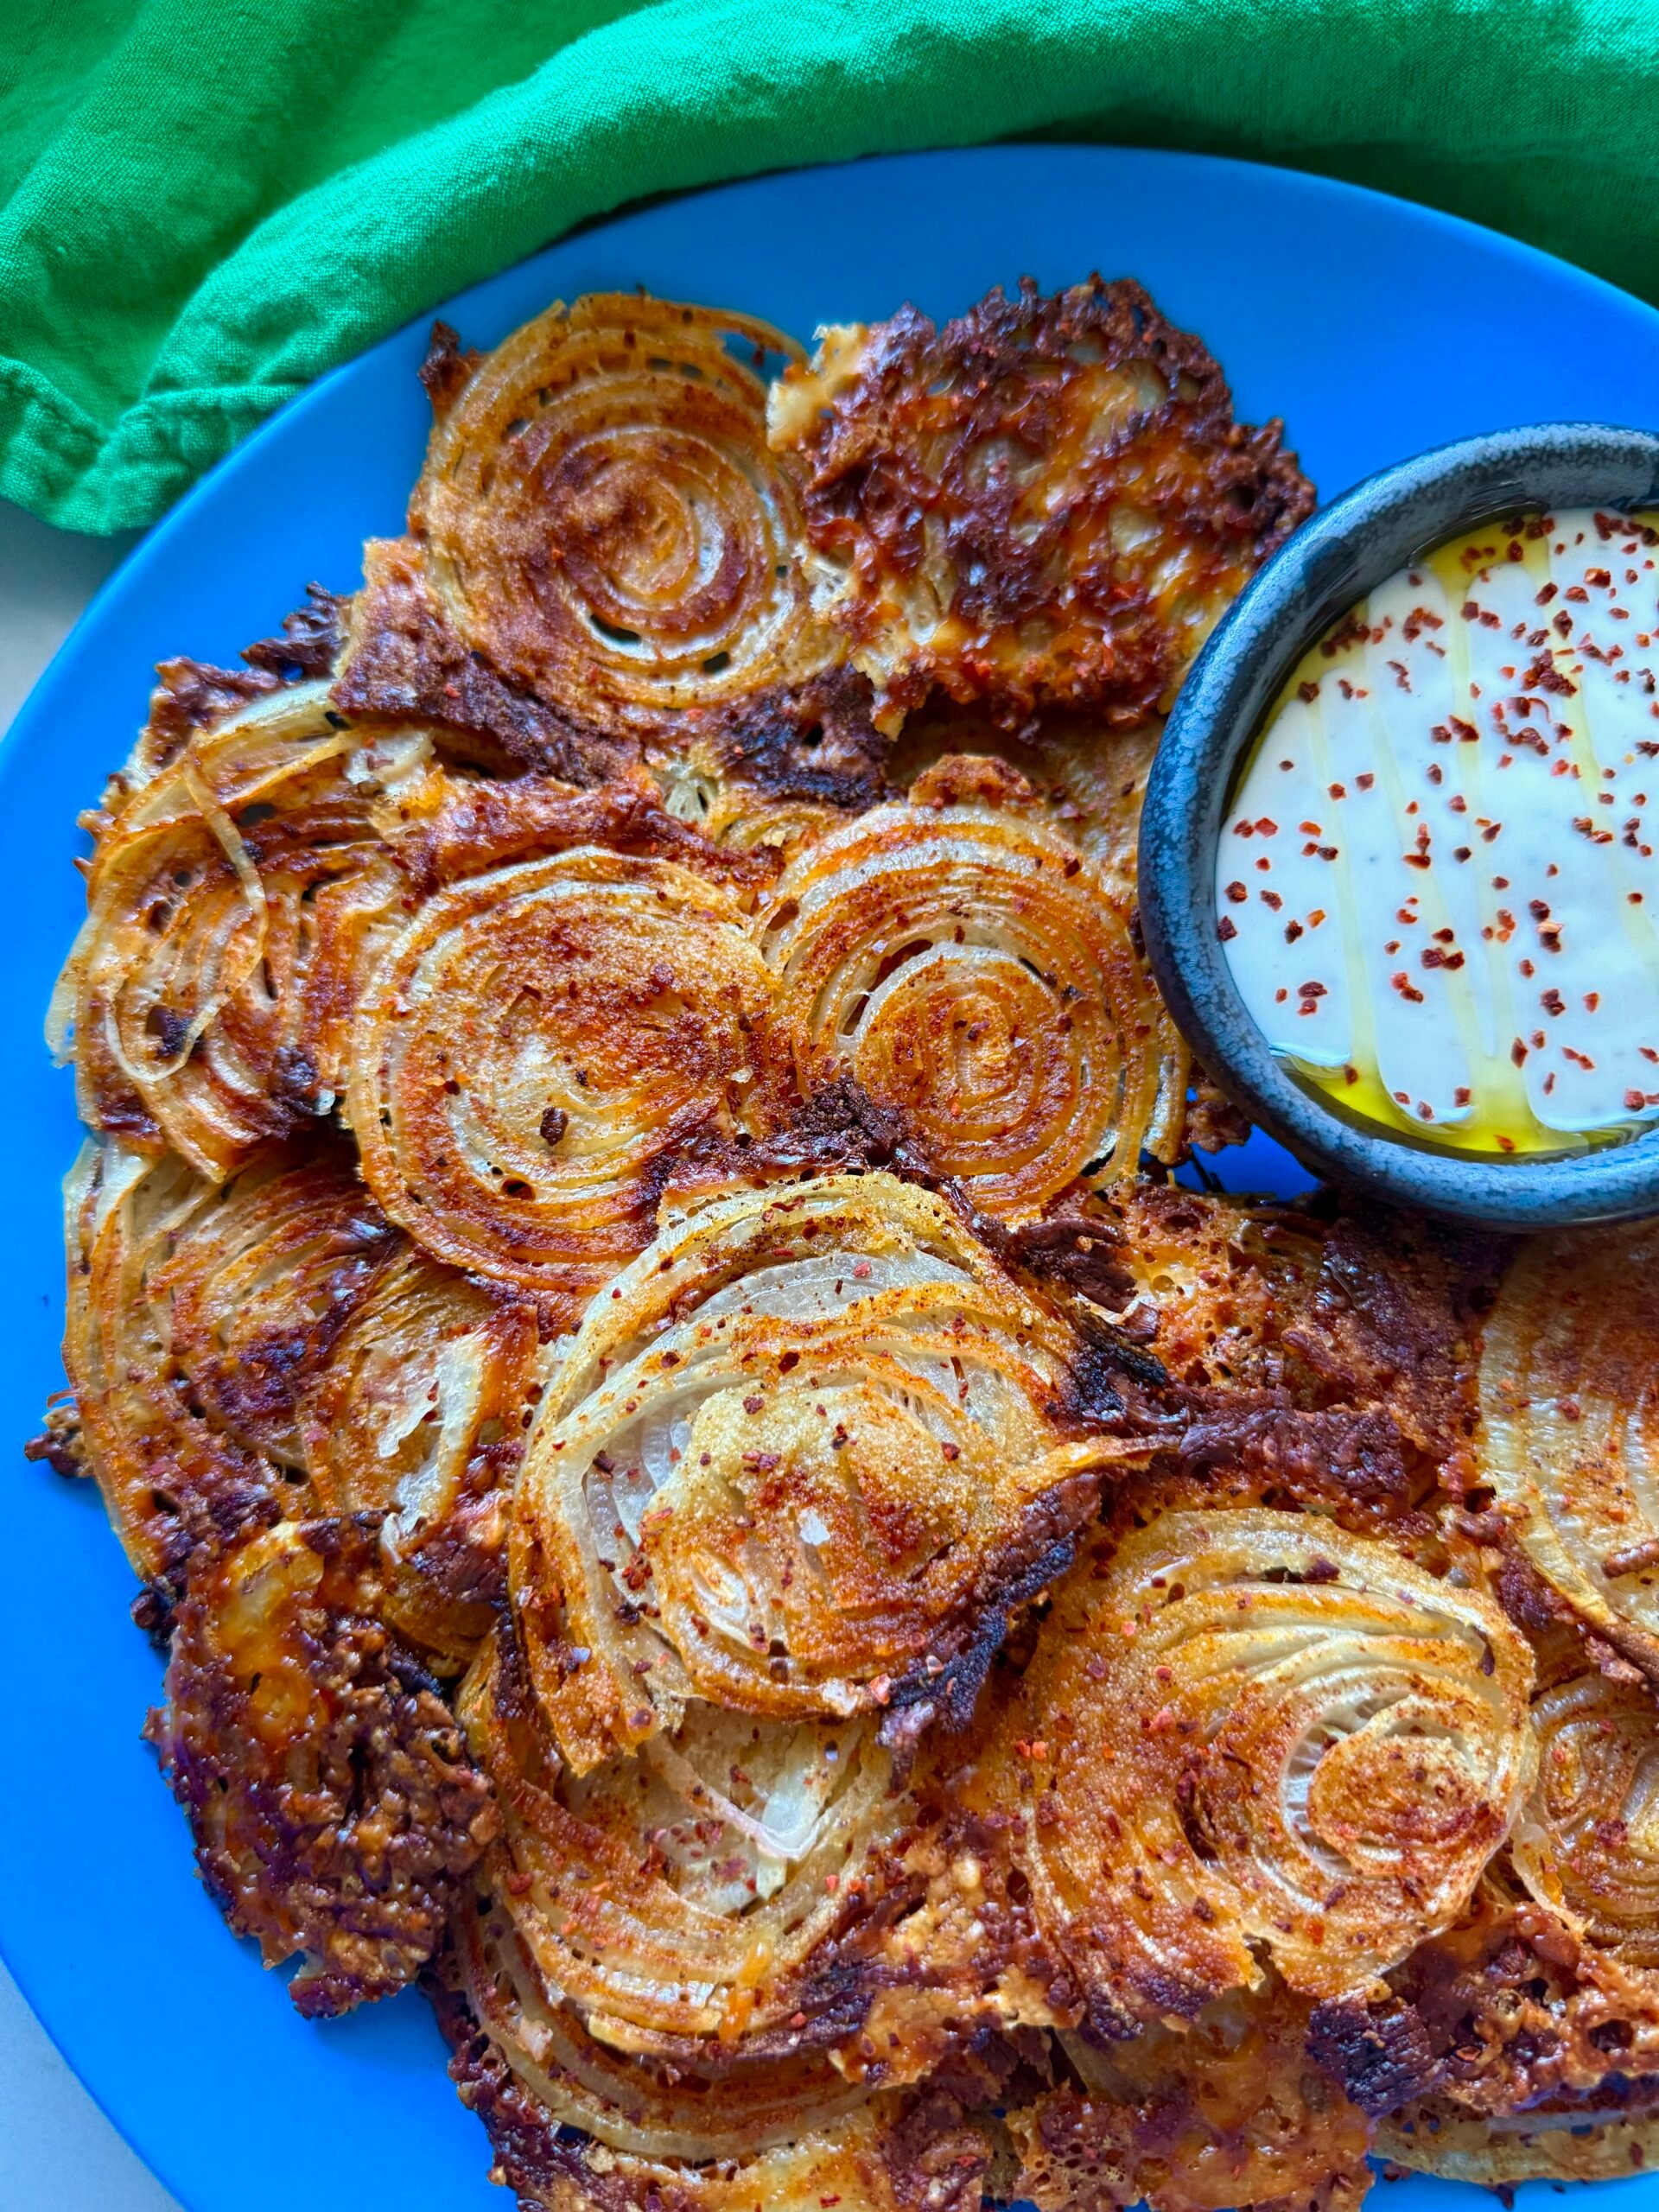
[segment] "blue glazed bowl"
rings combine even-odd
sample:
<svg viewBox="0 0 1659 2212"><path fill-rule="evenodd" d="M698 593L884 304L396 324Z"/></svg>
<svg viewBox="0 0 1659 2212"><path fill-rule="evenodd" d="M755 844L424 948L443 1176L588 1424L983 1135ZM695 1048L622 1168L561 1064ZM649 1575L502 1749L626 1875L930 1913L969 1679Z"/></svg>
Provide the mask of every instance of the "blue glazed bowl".
<svg viewBox="0 0 1659 2212"><path fill-rule="evenodd" d="M1498 1229L1531 1229L1618 1220L1659 1211L1659 1128L1625 1143L1560 1157L1489 1160L1419 1146L1339 1114L1299 1083L1268 1048L1233 982L1214 922L1216 846L1235 777L1247 748L1298 660L1334 620L1402 566L1489 519L1529 509L1659 506L1659 434L1594 423L1549 423L1446 445L1375 474L1316 515L1259 571L1211 637L1182 688L1152 769L1139 841L1141 922L1152 969L1178 1022L1210 1073L1255 1122L1321 1175L1396 1201Z"/></svg>

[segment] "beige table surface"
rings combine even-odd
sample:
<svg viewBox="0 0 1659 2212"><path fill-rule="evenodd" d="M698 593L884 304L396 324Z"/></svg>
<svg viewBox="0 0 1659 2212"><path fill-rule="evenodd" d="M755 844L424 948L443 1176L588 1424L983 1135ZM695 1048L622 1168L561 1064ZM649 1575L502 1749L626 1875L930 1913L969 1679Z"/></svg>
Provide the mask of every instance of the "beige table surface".
<svg viewBox="0 0 1659 2212"><path fill-rule="evenodd" d="M179 2212L175 2203L117 2134L50 2044L3 1968L0 1966L0 2212ZM0 732L6 729L33 683L97 587L132 542L79 538L53 530L0 500ZM15 1456L18 1440L4 1440L0 1449Z"/></svg>

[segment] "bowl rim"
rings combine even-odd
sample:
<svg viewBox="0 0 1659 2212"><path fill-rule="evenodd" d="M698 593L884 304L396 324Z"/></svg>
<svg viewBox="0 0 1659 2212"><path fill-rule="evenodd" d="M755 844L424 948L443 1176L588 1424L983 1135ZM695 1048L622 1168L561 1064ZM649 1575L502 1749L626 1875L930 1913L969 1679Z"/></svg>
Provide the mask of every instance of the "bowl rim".
<svg viewBox="0 0 1659 2212"><path fill-rule="evenodd" d="M1659 1126L1624 1143L1565 1156L1493 1160L1422 1147L1343 1117L1297 1082L1268 1048L1236 987L1215 923L1214 856L1236 767L1298 659L1334 620L1396 569L1483 521L1527 509L1659 507L1659 432L1601 423L1552 422L1455 441L1376 472L1318 512L1257 572L1211 636L1182 685L1155 755L1145 795L1138 847L1140 917L1151 970L1180 1029L1207 1071L1258 1125L1328 1179L1489 1228L1524 1229L1611 1222L1659 1211Z"/></svg>

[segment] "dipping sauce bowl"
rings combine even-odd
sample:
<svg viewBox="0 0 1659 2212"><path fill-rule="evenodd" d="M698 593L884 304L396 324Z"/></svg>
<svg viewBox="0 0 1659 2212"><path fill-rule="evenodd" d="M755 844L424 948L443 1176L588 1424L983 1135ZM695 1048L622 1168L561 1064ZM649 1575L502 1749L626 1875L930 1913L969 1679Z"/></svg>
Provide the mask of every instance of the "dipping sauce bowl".
<svg viewBox="0 0 1659 2212"><path fill-rule="evenodd" d="M1433 1096L1445 1114L1443 1036L1434 1030L1435 992L1447 989L1447 976L1418 976L1417 964L1440 971L1444 965L1413 899L1400 908L1399 935L1373 947L1363 939L1374 993L1394 988L1416 1006L1417 1035L1424 1041L1420 1070L1402 1063L1401 1036L1414 1033L1394 1021L1392 1092L1378 1092L1371 1068L1345 1071L1354 1100L1380 1099L1395 1125L1344 1103L1344 1071L1325 1070L1316 1081L1286 1045L1294 1024L1277 1020L1278 1051L1252 1017L1233 963L1266 941L1255 906L1268 879L1254 874L1306 826L1263 817L1262 839L1243 838L1236 869L1230 849L1218 870L1218 846L1258 739L1288 696L1310 700L1319 682L1286 692L1299 664L1373 592L1413 568L1432 569L1431 556L1490 524L1502 558L1520 563L1532 549L1504 546L1503 524L1585 509L1613 518L1659 509L1659 435L1603 424L1548 423L1465 441L1432 451L1375 475L1316 515L1257 574L1218 626L1184 683L1163 737L1147 791L1140 838L1139 873L1141 918L1150 964L1176 1019L1211 1074L1257 1124L1327 1179L1439 1213L1497 1228L1530 1229L1622 1219L1659 1211L1659 1123L1642 1105L1638 1087L1629 1091L1638 1109L1629 1135L1580 1139L1564 1135L1560 1150L1541 1149L1535 1125L1529 1143L1502 1154L1433 1126ZM1550 790L1580 791L1585 817L1615 830L1628 821L1626 807L1615 804L1606 816L1593 810L1601 787L1582 739L1568 742L1567 723L1527 711L1528 664L1548 670L1549 652L1568 651L1552 631L1541 663L1516 621L1510 712L1535 749L1553 748L1549 765L1573 783ZM1574 935L1573 980L1580 986L1598 978L1592 930L1624 931L1623 874L1629 872L1613 838L1596 841L1594 853L1605 855L1607 886L1605 912L1583 894L1590 848L1570 849L1579 886ZM1336 842L1361 811L1351 804L1345 818L1338 801L1355 798L1339 756L1344 728L1354 728L1353 717L1332 719L1316 834L1309 843L1289 848L1293 866L1326 837ZM1442 792L1421 785L1425 772L1437 788L1446 780L1436 758L1425 770L1420 746L1416 783L1392 779L1398 842L1408 851L1415 838L1429 848L1424 824L1433 819ZM1459 743L1482 744L1483 790L1495 789L1491 757L1506 746L1503 705L1490 698L1483 703L1489 720L1478 738L1472 721L1459 721L1450 738L1440 731L1451 777L1465 772ZM1611 990L1594 1019L1607 1038L1659 1030L1657 978L1651 991ZM1476 941L1495 934L1490 921L1486 930L1440 931L1452 966L1467 969L1456 983L1464 1011L1498 949ZM1537 951L1545 1011L1537 1017L1550 1044L1541 1043L1528 1080L1537 1083L1547 1049L1558 1056L1566 1027L1551 1024L1548 1010L1557 1001L1549 960L1553 942ZM1319 912L1322 941L1297 945L1311 979L1317 972L1316 950L1329 966L1340 923ZM1637 562L1638 583L1627 588L1633 610L1649 604L1659 624L1659 571ZM1509 982L1519 973L1531 979L1531 966L1519 966L1530 942L1506 945L1513 917L1507 909L1500 918ZM1375 757L1369 753L1351 765L1364 771L1365 809L1374 844L1383 795L1371 792ZM1354 1003L1360 996L1351 868L1344 891ZM1536 914L1551 911L1535 894L1547 886L1529 884L1519 895L1529 912L1513 922L1516 930L1535 928ZM1334 1009L1324 1003L1327 988L1308 981L1309 1039ZM1538 796L1542 766L1528 754L1509 788ZM1557 593L1546 591L1527 619L1542 627L1567 610ZM1285 787L1300 794L1292 813L1300 814L1313 790L1300 760ZM1443 592L1436 602L1453 626L1461 611L1470 621L1496 620L1490 612L1462 609ZM1649 661L1659 632L1643 629L1640 613L1616 638L1641 635L1643 652ZM1241 902L1236 912L1251 923L1252 943L1243 944L1228 911L1227 895ZM1435 855L1447 863L1471 859L1465 850L1452 854L1448 821ZM1532 1051L1530 1029L1513 1040L1517 1071ZM1655 759L1653 822L1659 828L1659 758ZM1501 854L1479 852L1475 865L1504 866ZM1561 806L1560 836L1573 836L1569 805ZM1237 877L1218 903L1217 884L1236 873ZM1332 682L1351 664L1333 657ZM1391 713L1407 711L1407 702L1389 697ZM1468 656L1449 633L1465 671ZM1259 988L1253 993L1259 1007L1271 1002ZM1395 957L1402 963L1391 978L1386 971ZM1659 1063L1656 1063L1653 1088L1659 1093ZM1621 549L1614 543L1610 558L1618 564ZM1654 717L1653 738L1659 741L1659 716ZM1573 1033L1583 1042L1583 1018Z"/></svg>

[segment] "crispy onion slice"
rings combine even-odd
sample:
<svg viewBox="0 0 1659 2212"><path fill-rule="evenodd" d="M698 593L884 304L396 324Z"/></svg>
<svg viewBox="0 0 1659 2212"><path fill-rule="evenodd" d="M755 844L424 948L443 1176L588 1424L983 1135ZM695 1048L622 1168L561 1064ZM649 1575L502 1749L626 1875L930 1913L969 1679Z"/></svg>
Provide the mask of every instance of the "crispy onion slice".
<svg viewBox="0 0 1659 2212"><path fill-rule="evenodd" d="M302 2013L331 2015L408 1984L437 1948L449 1911L453 1887L473 1869L495 1827L486 1785L467 1760L451 1713L409 1653L389 1639L381 1619L374 1530L359 1522L283 1522L226 1550L199 1555L175 1621L164 1707L153 1713L148 1732L161 1751L169 1782L190 1818L203 1877L237 1932L257 1938L267 1964L302 1956L290 1993Z"/></svg>
<svg viewBox="0 0 1659 2212"><path fill-rule="evenodd" d="M566 1319L648 1239L660 1185L659 1164L695 1130L711 1125L732 1134L762 1130L780 1106L787 1075L770 1034L770 980L729 892L674 864L584 848L471 879L427 901L390 950L365 995L356 1025L347 1102L368 1182L387 1212L437 1257L544 1296Z"/></svg>
<svg viewBox="0 0 1659 2212"><path fill-rule="evenodd" d="M1030 1775L1027 1864L1040 1925L1074 1965L1103 2018L1192 2016L1211 1998L1257 1981L1262 1946L1293 1990L1330 1999L1361 1990L1459 1913L1511 1824L1532 1777L1533 1748L1526 1715L1532 1662L1525 1641L1490 1600L1435 1580L1385 1545L1351 1536L1313 1516L1249 1510L1168 1512L1127 1538L1108 1564L1080 1563L1057 1605L1004 1733L1011 1742L991 1775Z"/></svg>
<svg viewBox="0 0 1659 2212"><path fill-rule="evenodd" d="M60 1058L74 1057L82 1119L151 1151L168 1143L204 1175L224 1176L262 1144L330 1109L344 1082L345 1044L360 980L397 910L404 879L374 829L373 812L389 788L422 770L427 741L411 732L365 737L336 727L321 683L277 691L193 737L186 750L137 791L100 837L88 882L88 913L55 994L48 1035Z"/></svg>
<svg viewBox="0 0 1659 2212"><path fill-rule="evenodd" d="M879 808L804 848L761 908L759 939L774 974L804 1087L848 1072L877 1099L900 1110L937 1170L961 1179L976 1203L1002 1218L1031 1216L1087 1169L1119 1177L1135 1173L1143 1145L1175 1157L1185 1087L1186 1058L1134 945L1128 908L1110 897L1072 845L1044 820L1024 785L980 763L986 795L979 803L929 804L940 776L970 766L942 763L913 804Z"/></svg>
<svg viewBox="0 0 1659 2212"><path fill-rule="evenodd" d="M454 1963L435 1993L441 2022L455 2049L450 2069L464 2101L487 2126L502 2177L536 2212L591 2212L594 2205L672 2205L680 2212L820 2212L827 2200L854 2212L977 2212L989 2145L950 2096L915 2097L850 2088L818 2054L731 2067L716 2075L613 2053L592 2041L540 1984L505 1916L481 1901L479 1911L457 1915Z"/></svg>
<svg viewBox="0 0 1659 2212"><path fill-rule="evenodd" d="M1535 1698L1531 1713L1538 1744L1538 1777L1511 1839L1510 1862L1532 1896L1559 1915L1579 1938L1630 1967L1659 1968L1659 1714L1647 1686L1618 1680L1586 1665L1554 1681Z"/></svg>
<svg viewBox="0 0 1659 2212"><path fill-rule="evenodd" d="M798 480L808 537L821 562L815 594L878 689L880 725L893 728L937 686L961 702L983 699L1015 728L1039 704L1096 705L1128 723L1166 709L1181 674L1216 620L1258 564L1313 508L1313 491L1281 443L1280 423L1251 431L1236 424L1223 372L1198 340L1166 322L1140 285L1095 279L1043 299L1028 280L1013 301L998 289L941 330L911 307L883 323L829 327L810 366L791 366L771 395L770 435Z"/></svg>
<svg viewBox="0 0 1659 2212"><path fill-rule="evenodd" d="M829 1176L778 1194L743 1190L670 1225L589 1313L531 1439L518 1491L511 1586L535 1682L564 1756L580 1768L677 1726L691 1694L756 1714L842 1716L886 1700L971 1699L1011 1608L1092 1504L1103 1465L1137 1447L1068 1429L1072 1338L971 1239L944 1202L887 1174Z"/></svg>
<svg viewBox="0 0 1659 2212"><path fill-rule="evenodd" d="M1621 2113L1617 2092L1602 2098L1555 2100L1537 2109L1493 2118L1474 2118L1445 2100L1426 2100L1378 2127L1376 2154L1412 2170L1497 2190L1534 2179L1592 2181L1630 2177L1659 2166L1659 2083L1651 2080L1634 2084L1636 2110Z"/></svg>
<svg viewBox="0 0 1659 2212"><path fill-rule="evenodd" d="M65 1354L92 1468L129 1555L142 1576L173 1580L195 1542L225 1537L262 1512L285 1486L277 1461L296 1473L306 1461L296 1421L297 1398L385 1262L395 1239L340 1156L265 1155L223 1186L211 1185L172 1154L157 1162L110 1142L87 1145L66 1183L66 1229L70 1259Z"/></svg>
<svg viewBox="0 0 1659 2212"><path fill-rule="evenodd" d="M761 321L630 295L594 295L546 311L486 358L438 417L411 509L435 604L457 635L564 712L611 734L656 734L689 708L715 708L809 679L837 656L811 614L796 556L800 513L788 478L766 448L765 385L756 368L766 355L799 356L791 341Z"/></svg>
<svg viewBox="0 0 1659 2212"><path fill-rule="evenodd" d="M469 1677L461 1707L474 1757L493 1783L505 1827L493 1884L539 1983L580 2014L591 2037L620 2050L720 2065L758 2047L776 2056L787 2044L820 2048L849 2032L848 1997L830 1968L885 1885L881 1857L914 1813L909 1800L891 1789L892 1765L869 1721L765 1720L693 1700L677 1730L578 1776L562 1762L507 1637L496 1637Z"/></svg>
<svg viewBox="0 0 1659 2212"><path fill-rule="evenodd" d="M1648 1224L1635 1228L1533 1239L1512 1264L1484 1332L1480 1374L1479 1478L1512 1514L1516 1537L1532 1567L1591 1624L1650 1667L1659 1663L1659 1230Z"/></svg>
<svg viewBox="0 0 1659 2212"><path fill-rule="evenodd" d="M1077 2079L1007 2113L1007 2123L1020 2166L1009 2196L1034 2202L1041 2212L1124 2212L1144 2200L1153 2212L1225 2212L1237 2205L1259 2212L1356 2212L1369 2187L1370 2124L1307 2055L1308 2005L1271 1980L1262 1991L1217 1999L1189 2026L1154 2025L1128 2042L1099 2046L1074 2033L1060 2038Z"/></svg>
<svg viewBox="0 0 1659 2212"><path fill-rule="evenodd" d="M380 1516L382 1564L389 1618L412 1640L448 1664L465 1664L491 1625L505 1591L505 1496L523 1453L523 1435L558 1348L541 1342L535 1306L405 1249L364 1298L304 1398L300 1419L319 1506L334 1515L372 1512Z"/></svg>
<svg viewBox="0 0 1659 2212"><path fill-rule="evenodd" d="M560 2127L576 2127L611 2148L646 2159L696 2162L744 2158L806 2135L863 2105L868 2093L842 2079L821 2054L723 2068L717 2075L619 2050L596 2040L545 1980L513 1919L501 1907L480 1904L480 1910L456 1916L458 1961L467 2001L486 2035L548 2119Z"/></svg>
<svg viewBox="0 0 1659 2212"><path fill-rule="evenodd" d="M310 1458L300 1421L300 1396L308 1379L327 1365L338 1339L374 1294L377 1282L401 1242L365 1191L348 1153L332 1145L308 1157L276 1149L258 1155L248 1166L208 1193L187 1225L168 1235L169 1250L148 1278L148 1292L165 1308L170 1351L196 1408L228 1437L291 1468L307 1471Z"/></svg>

